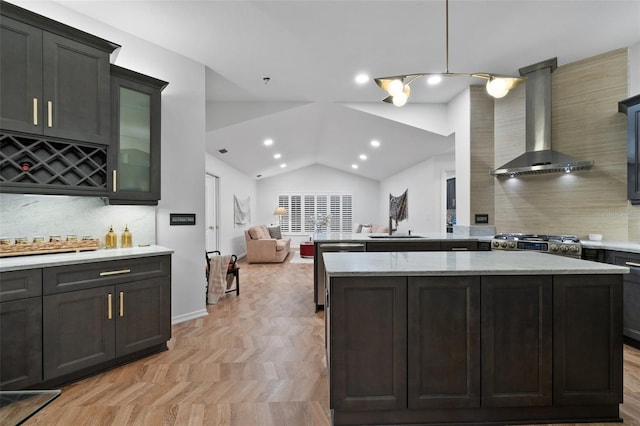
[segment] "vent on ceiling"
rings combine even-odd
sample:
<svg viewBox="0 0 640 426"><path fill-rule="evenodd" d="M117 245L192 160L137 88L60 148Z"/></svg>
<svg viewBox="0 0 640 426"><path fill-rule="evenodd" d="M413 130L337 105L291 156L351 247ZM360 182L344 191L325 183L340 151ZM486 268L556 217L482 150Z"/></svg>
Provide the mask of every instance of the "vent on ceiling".
<svg viewBox="0 0 640 426"><path fill-rule="evenodd" d="M225 148L223 148L217 151L222 154L228 153L228 150Z"/></svg>

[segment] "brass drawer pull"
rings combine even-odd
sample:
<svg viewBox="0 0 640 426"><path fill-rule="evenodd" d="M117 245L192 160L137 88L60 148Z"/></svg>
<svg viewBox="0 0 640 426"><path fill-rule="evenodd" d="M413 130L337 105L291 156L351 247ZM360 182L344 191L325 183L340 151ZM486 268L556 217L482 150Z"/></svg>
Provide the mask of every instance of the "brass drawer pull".
<svg viewBox="0 0 640 426"><path fill-rule="evenodd" d="M113 180L113 185L112 192L117 192L117 170L113 170L112 174Z"/></svg>
<svg viewBox="0 0 640 426"><path fill-rule="evenodd" d="M120 301L119 299L120 304L119 309L119 313L120 317L123 317L124 315L124 293L121 291L119 295Z"/></svg>
<svg viewBox="0 0 640 426"><path fill-rule="evenodd" d="M111 320L112 318L112 295L110 292L108 295L108 319Z"/></svg>
<svg viewBox="0 0 640 426"><path fill-rule="evenodd" d="M632 262L625 262L625 263L627 266L640 267L640 263Z"/></svg>
<svg viewBox="0 0 640 426"><path fill-rule="evenodd" d="M123 274L129 273L132 271L129 269L122 269L124 270L108 271L102 272L98 275L103 276L107 276Z"/></svg>
<svg viewBox="0 0 640 426"><path fill-rule="evenodd" d="M38 100L37 98L33 98L33 125L36 126L38 125Z"/></svg>
<svg viewBox="0 0 640 426"><path fill-rule="evenodd" d="M48 127L53 127L53 105L52 101L48 101L47 104L47 113Z"/></svg>
<svg viewBox="0 0 640 426"><path fill-rule="evenodd" d="M468 248L464 247L454 247L450 250L455 251L468 251Z"/></svg>

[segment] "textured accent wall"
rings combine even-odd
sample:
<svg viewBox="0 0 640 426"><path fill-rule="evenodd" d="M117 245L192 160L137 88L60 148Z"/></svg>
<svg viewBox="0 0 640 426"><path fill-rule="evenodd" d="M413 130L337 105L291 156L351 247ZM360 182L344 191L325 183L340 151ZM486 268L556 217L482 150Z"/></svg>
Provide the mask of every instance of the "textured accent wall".
<svg viewBox="0 0 640 426"><path fill-rule="evenodd" d="M489 224L494 224L495 213L494 206L494 192L495 178L489 174L493 168L494 156L494 99L486 93L485 85L475 85L470 88L471 105L470 124L470 165L472 178L470 184L470 224L474 225L475 214L489 214Z"/></svg>
<svg viewBox="0 0 640 426"><path fill-rule="evenodd" d="M495 180L496 231L504 232L570 233L585 239L588 233L602 233L607 240L633 240L640 237L640 208L631 206L626 197L626 117L617 111L617 102L627 97L627 49L620 49L559 67L552 74L552 148L581 159L594 160L593 170L568 174L537 175ZM524 88L519 88L495 103L495 167L499 166L524 151Z"/></svg>

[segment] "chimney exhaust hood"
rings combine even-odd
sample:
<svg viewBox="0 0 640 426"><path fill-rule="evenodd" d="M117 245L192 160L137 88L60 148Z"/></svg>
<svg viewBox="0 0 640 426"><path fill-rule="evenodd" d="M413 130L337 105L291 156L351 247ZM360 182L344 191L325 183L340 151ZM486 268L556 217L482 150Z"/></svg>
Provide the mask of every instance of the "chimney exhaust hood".
<svg viewBox="0 0 640 426"><path fill-rule="evenodd" d="M525 91L526 95L525 114L526 152L491 172L495 177L512 177L520 175L566 172L589 169L593 166L594 162L573 157L551 149L551 74L557 67L557 57L519 69L520 76L527 76Z"/></svg>

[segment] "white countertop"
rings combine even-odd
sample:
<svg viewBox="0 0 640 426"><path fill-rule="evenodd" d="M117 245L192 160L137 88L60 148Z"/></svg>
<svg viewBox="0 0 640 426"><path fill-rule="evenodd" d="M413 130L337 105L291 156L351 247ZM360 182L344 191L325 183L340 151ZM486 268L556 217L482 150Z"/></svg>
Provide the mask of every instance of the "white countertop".
<svg viewBox="0 0 640 426"><path fill-rule="evenodd" d="M38 255L26 255L0 258L0 272L38 268L86 263L143 257L155 256L174 253L172 249L156 245L150 245L152 246L114 249L102 249L86 251L63 253L57 253Z"/></svg>
<svg viewBox="0 0 640 426"><path fill-rule="evenodd" d="M604 249L609 250L613 250L625 252L640 253L640 243L625 241L609 241L605 240L601 241L592 241L587 239L581 241L583 248Z"/></svg>
<svg viewBox="0 0 640 426"><path fill-rule="evenodd" d="M458 241L490 241L493 236L468 236L450 233L440 233L418 232L413 231L411 235L415 237L419 236L423 238L389 238L387 233L332 233L314 234L313 241L321 243L324 242L378 242L391 241L395 242L400 241L419 241L421 242L433 240L437 241L441 240ZM385 238L372 238L369 236L385 236Z"/></svg>
<svg viewBox="0 0 640 426"><path fill-rule="evenodd" d="M428 276L451 275L485 275L578 274L618 274L629 273L629 268L553 255L544 253L512 251L497 251L461 252L332 252L323 254L326 271L330 277L361 276Z"/></svg>

